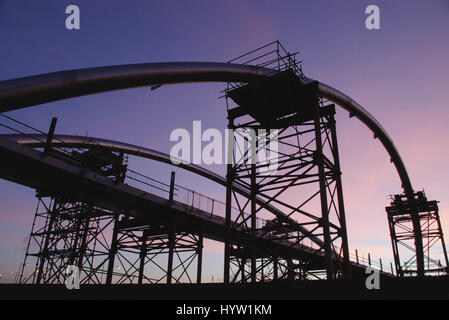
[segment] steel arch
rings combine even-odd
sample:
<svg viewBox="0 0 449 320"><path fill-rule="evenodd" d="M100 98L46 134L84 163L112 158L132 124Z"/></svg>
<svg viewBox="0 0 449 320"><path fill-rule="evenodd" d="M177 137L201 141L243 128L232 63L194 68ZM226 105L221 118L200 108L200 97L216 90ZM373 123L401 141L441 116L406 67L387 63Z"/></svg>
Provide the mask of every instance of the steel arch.
<svg viewBox="0 0 449 320"><path fill-rule="evenodd" d="M136 64L89 68L63 71L8 80L0 81L0 113L49 102L86 95L115 90L145 86L177 83L200 82L248 82L262 76L272 74L275 70L253 66L225 63L207 62L172 62L168 63L156 63ZM348 96L326 84L319 82L319 94L323 97L334 102L363 122L383 144L395 166L401 180L404 190L407 194L413 191L411 182L403 161L390 136L375 118L364 108Z"/></svg>

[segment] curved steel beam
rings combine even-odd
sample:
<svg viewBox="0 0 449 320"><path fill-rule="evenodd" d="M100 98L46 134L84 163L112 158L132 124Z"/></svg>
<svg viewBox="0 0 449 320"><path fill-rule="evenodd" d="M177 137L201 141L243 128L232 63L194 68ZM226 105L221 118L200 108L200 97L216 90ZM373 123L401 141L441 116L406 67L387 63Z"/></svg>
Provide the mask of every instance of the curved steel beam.
<svg viewBox="0 0 449 320"><path fill-rule="evenodd" d="M0 81L0 112L3 112L54 101L108 91L154 85L196 82L248 82L257 78L273 72L273 70L254 66L209 62L174 62L170 63L154 63L123 65L70 70L38 75L22 78Z"/></svg>
<svg viewBox="0 0 449 320"><path fill-rule="evenodd" d="M208 179L226 187L227 179L213 172L196 165L183 163L179 160L179 164L173 164L170 155L151 149L135 145L106 139L91 137L68 135L55 135L52 140L52 145L59 147L86 148L94 146L100 146L107 149L149 159L179 167ZM1 134L0 137L4 137L22 145L26 145L33 148L45 147L47 135L35 134L25 136L20 134ZM263 199L256 197L256 202L263 207L272 213L282 221L287 223L291 226L295 227L304 234L309 234L310 231L285 214L277 208L271 205L267 205ZM239 185L235 184L233 186L234 190L246 198L250 198L252 193ZM320 247L324 246L323 241L316 237L308 237Z"/></svg>
<svg viewBox="0 0 449 320"><path fill-rule="evenodd" d="M275 70L253 66L223 63L205 62L174 62L172 63L153 63L98 67L57 72L3 81L0 82L0 112L10 111L34 105L75 97L114 90L161 84L196 82L248 82L271 73ZM358 103L339 91L319 81L319 94L323 97L334 102L362 121L383 144L395 166L401 180L404 191L409 195L413 192L412 185L403 161L390 136L372 115Z"/></svg>

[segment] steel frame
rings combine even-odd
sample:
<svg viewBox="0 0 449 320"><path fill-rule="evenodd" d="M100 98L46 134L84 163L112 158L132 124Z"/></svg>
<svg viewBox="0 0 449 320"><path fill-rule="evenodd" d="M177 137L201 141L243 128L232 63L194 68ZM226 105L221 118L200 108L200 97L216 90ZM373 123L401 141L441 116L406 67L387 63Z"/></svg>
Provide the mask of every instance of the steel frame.
<svg viewBox="0 0 449 320"><path fill-rule="evenodd" d="M240 209L230 228L245 228L252 234L271 234L278 240L292 241L292 245L299 244L312 237L322 239L324 246L318 246L315 253L320 254L324 253L327 257L327 278L332 279L346 272L346 276L350 277L349 262L349 253L344 215L344 208L336 137L335 122L333 112L327 114L323 112L317 121L313 121L281 129L278 138L279 144L285 148L279 160L280 167L277 173L269 176L255 173L266 165L248 165L248 153L240 164L228 165L228 175L229 180L227 202L230 206ZM240 258L234 253L239 247L229 239L226 246L229 246L225 258L226 264L240 266L230 280L236 281L236 277L248 258L251 262L251 270L250 277L253 282L262 276L268 260L275 268L277 256L273 255L263 258L258 258L258 251L264 252L264 249L253 246L253 252L246 257ZM270 221L271 225L264 221L257 221L261 216L266 218L267 214L262 206L258 205L252 200L256 196L265 199L267 204L272 204L278 208L288 210L288 217L294 217L298 224L311 230L308 234L297 232L295 228L290 229L287 223L281 223L275 219ZM247 199L239 196L232 187L232 184L243 185L254 192L251 198ZM304 198L295 205L282 199L282 196L291 192L302 193ZM311 202L320 198L321 210L306 209ZM342 261L341 265L334 267L333 263L335 259ZM303 188L312 185L319 187L312 192L310 188ZM232 213L227 212L228 224ZM247 128L252 126L244 124L238 126ZM343 260L346 264L346 271L343 266ZM305 266L302 273L308 270ZM340 258L334 257L336 252ZM306 260L299 263L306 264ZM225 280L229 279L225 273ZM225 272L229 271L226 265ZM231 123L230 128L235 128ZM258 261L265 258L264 262ZM245 281L243 276L240 281ZM321 112L326 109L320 108Z"/></svg>
<svg viewBox="0 0 449 320"><path fill-rule="evenodd" d="M129 217L125 210L106 209L90 199L76 200L60 194L38 191L37 196L38 202L24 260L19 273L18 283L49 284L63 284L66 278L66 270L69 265L76 265L80 272L80 284L160 283L201 282L203 235L188 233L183 226L177 226L173 219L155 225L149 222ZM81 163L82 167L87 168L118 182L124 182L127 170L127 159L122 152L115 153L98 145L90 144L81 149L76 148L56 149L49 147L45 154L51 153ZM170 188L170 199L174 190L174 174ZM162 263L164 256L168 257L166 263ZM192 271L195 260L196 270Z"/></svg>
<svg viewBox="0 0 449 320"><path fill-rule="evenodd" d="M279 119L268 119L274 128L278 128L277 137L279 148L276 155L278 168L274 174L266 174L270 169L269 163L256 162L255 156L263 147L269 151L273 138L265 124L252 114L238 110L244 108L240 105L232 93L247 85L232 83L225 89L228 109L228 128L235 133L237 129L254 134L243 137L251 147L246 150L238 150L237 134L233 134L232 161L227 167L226 222L229 229L244 228L254 239L257 234L270 235L273 239L290 241L292 245L300 244L311 237L321 239L322 243L314 253L326 255L326 279L333 279L338 276L351 277L349 254L337 138L334 115L334 105L324 106L323 100L318 98L318 85L312 86L311 96L312 106L294 106L293 97L290 102L294 116L283 117ZM296 278L295 274L306 278L310 269L307 265L309 261L302 261L296 257L279 257L275 253L270 253L255 242L244 246L250 250L244 250L241 243L228 237L225 242L224 282L246 281L249 279L253 282L264 279L265 269L278 270L279 258L284 258L287 262L286 266L288 278ZM269 212L255 201L256 197L263 198L266 205L272 205L284 212L298 224L309 229L308 233L297 232L287 224L274 219L260 223L257 219L270 217ZM302 82L306 79L296 61L291 55L279 56L279 47L275 52L279 57L269 62L278 64L279 72L292 71ZM243 199L235 191L232 185L239 185L251 191L251 196ZM311 119L300 119L300 108L311 108L313 115ZM250 92L256 96L270 93L253 93L258 87L251 87ZM231 97L238 106L230 110ZM290 198L293 193L297 197L294 205ZM256 106L259 114L266 106ZM233 206L238 208L237 217L232 211ZM250 271L245 270L248 259L250 263ZM297 259L299 263L293 264L291 259ZM313 206L314 200L319 200L317 205ZM337 266L334 266L334 261L340 261ZM278 107L274 101L272 108ZM257 57L250 60L255 61Z"/></svg>
<svg viewBox="0 0 449 320"><path fill-rule="evenodd" d="M57 197L37 194L38 202L23 264L22 264L18 283L51 284L63 284L66 277L65 273L68 265L76 265L80 272L80 283L98 284L102 283L102 276L104 272L105 262L108 257L110 240L108 236L113 225L111 212L94 206L92 202L85 202L73 201Z"/></svg>
<svg viewBox="0 0 449 320"><path fill-rule="evenodd" d="M202 62L194 63L177 62L173 63L163 63L127 65L63 71L53 73L3 81L0 82L0 108L2 112L53 101L111 90L153 85L159 86L168 83L196 82L209 81L239 81L250 82L272 74L273 70L267 67L262 67L247 65L239 65L232 63L206 63ZM388 134L371 114L355 101L341 92L323 83L319 83L319 96L329 99L345 109L364 123L384 145L394 164L401 180L403 189L409 198L413 195L413 188L405 166L392 140ZM421 228L416 214L414 214L413 221L416 254L419 274L423 276L424 264Z"/></svg>
<svg viewBox="0 0 449 320"><path fill-rule="evenodd" d="M146 221L140 222L135 219L128 220L125 216L123 220L117 222L114 232L109 259L108 274L106 284L119 284L132 283L136 284L181 283L201 283L202 271L202 257L203 235L195 235L185 231L177 231L176 223L170 223L163 225L149 225Z"/></svg>
<svg viewBox="0 0 449 320"><path fill-rule="evenodd" d="M424 192L421 192L415 192L412 197L403 194L392 196L391 206L386 207L396 271L397 276L408 276L419 275L419 267L417 263L417 255L415 251L414 244L415 239L414 234L414 220L417 215L422 234L424 267L423 275L435 275L448 274L448 258L446 249L439 215L438 202L434 200L429 202ZM434 257L441 250L443 262Z"/></svg>

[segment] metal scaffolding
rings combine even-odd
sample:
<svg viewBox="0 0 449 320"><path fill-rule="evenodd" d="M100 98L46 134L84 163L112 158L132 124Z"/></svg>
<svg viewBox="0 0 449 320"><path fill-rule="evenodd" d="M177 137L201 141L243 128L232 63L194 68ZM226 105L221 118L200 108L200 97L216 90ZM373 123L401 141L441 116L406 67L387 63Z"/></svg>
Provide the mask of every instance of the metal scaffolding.
<svg viewBox="0 0 449 320"><path fill-rule="evenodd" d="M81 196L69 193L65 190L38 190L36 195L38 202L24 260L19 275L18 283L53 284L59 284L64 283L66 275L65 273L69 265L77 266L80 273L80 283L90 283L97 284L104 283L103 275L106 273L107 261L109 257L111 237L115 219L121 212L115 207L108 204L99 202L95 195ZM78 164L85 170L91 170L118 183L124 181L127 168L127 157L122 153L113 152L93 145L86 149L72 148L52 148L51 142L56 124L56 117L51 124L46 145L42 156L46 157L50 155ZM35 264L34 270L30 267Z"/></svg>
<svg viewBox="0 0 449 320"><path fill-rule="evenodd" d="M24 261L21 267L19 283L50 284L61 284L65 282L67 266L72 265L77 266L80 272L80 283L99 284L103 282L102 276L104 273L109 251L110 237L107 232L112 229L113 221L111 212L94 206L92 202L85 202L73 201L53 196L37 194L38 203Z"/></svg>
<svg viewBox="0 0 449 320"><path fill-rule="evenodd" d="M437 201L429 201L423 191L413 193L413 196L407 196L403 194L392 196L390 206L386 207L393 251L397 276L414 276L418 275L417 255L415 250L414 223L413 219L417 216L422 232L424 271L424 275L439 275L448 273L448 258L442 230ZM436 258L437 254L441 259Z"/></svg>
<svg viewBox="0 0 449 320"><path fill-rule="evenodd" d="M328 104L318 97L318 86L316 82L307 82L295 55L285 51L279 41L251 52L250 56L260 54L256 58L245 55L239 57L257 65L275 67L277 71L264 79L248 84L229 83L225 93L228 109L228 127L233 133L229 140L234 142L230 152L233 161L228 164L227 173L228 180L226 222L229 229L243 229L254 238L258 235L268 235L275 241L290 241L292 246L300 245L312 238L316 246L314 254L324 255L326 259L325 273L328 279L342 276L351 277L338 148L334 114L334 105ZM225 282L263 279L267 269L279 271L279 260L285 260L286 273L289 278L300 278L315 277L321 272L313 266L313 258L289 257L279 257L275 252L269 252L256 242L243 244L237 239L227 238L225 244L225 255L224 276ZM286 219L270 218L267 206L274 206L288 213ZM241 185L251 191L251 197L243 198L234 192L232 184ZM259 161L260 152L273 153L264 161ZM250 145L247 151L240 147L242 139ZM264 207L256 203L256 197L264 198ZM258 218L269 219L262 225L257 225ZM272 164L268 158L275 159L277 168L273 171ZM233 206L240 209L236 217L231 210ZM271 54L275 57L259 64L259 59L267 59ZM250 271L245 272L246 261L250 261ZM306 233L302 232L305 228L311 231ZM277 142L277 151L272 147Z"/></svg>
<svg viewBox="0 0 449 320"><path fill-rule="evenodd" d="M172 222L165 224L148 224L148 221L142 221L138 219L129 219L125 218L116 222L110 251L108 271L106 284L117 284L132 283L136 284L179 283L201 283L202 271L202 260L203 236L180 230L176 223Z"/></svg>
<svg viewBox="0 0 449 320"><path fill-rule="evenodd" d="M349 278L364 275L365 267L350 260L335 117L335 105L322 98L329 88L304 76L297 53L290 53L277 41L229 61L229 67L237 63L237 70L246 70L247 66L255 76L250 78L228 77L246 82L229 82L223 92L227 106L228 124L227 174L226 179L197 166L182 164L183 168L226 186L226 202L221 202L174 184L174 172L170 185L129 169L127 153L167 163L170 157L159 152L127 144L103 140L101 145L89 142L87 137L66 137L56 143L54 135L56 119L52 121L48 134L30 135L14 130L33 148L43 150L37 160L17 143L4 142L8 165L2 175L36 189L38 202L24 260L19 273L19 283L58 284L65 282L67 266L74 265L80 269L80 284L113 284L202 283L203 237L224 242L224 282L262 282L283 279L295 280ZM448 273L448 260L436 201L428 201L423 192L414 193L402 162L389 138L373 118L346 96L333 93L335 103L353 106L347 110L364 121L382 140L397 167L406 194L395 196L387 209L397 276ZM441 244L443 262L433 257L437 244ZM43 173L23 170L39 165ZM409 249L410 254L403 254L401 248ZM140 186L135 188L129 182L136 182ZM178 198L183 191L187 199ZM207 65L203 71L211 73ZM151 191L140 189L150 187ZM50 158L54 163L46 162Z"/></svg>

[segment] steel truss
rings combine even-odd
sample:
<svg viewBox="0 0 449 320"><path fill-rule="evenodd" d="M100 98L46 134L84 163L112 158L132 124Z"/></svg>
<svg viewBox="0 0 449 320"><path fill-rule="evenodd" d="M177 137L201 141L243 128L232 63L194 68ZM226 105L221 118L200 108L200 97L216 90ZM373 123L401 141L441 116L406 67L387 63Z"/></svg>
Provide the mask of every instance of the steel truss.
<svg viewBox="0 0 449 320"><path fill-rule="evenodd" d="M318 96L318 83L305 83L301 69L288 53L285 58L281 58L279 72L256 83L240 85L231 84L226 91L229 124L228 128L234 131L228 141L233 141L232 160L227 169L227 201L226 222L229 229L244 230L255 239L256 235L276 241L289 241L291 246L297 246L318 238L320 242L315 241L315 255L325 255L326 266L314 266L313 258L283 257L274 252L270 252L258 242L244 243L228 236L225 243L224 282L245 281L263 281L267 279L275 279L280 277L297 278L319 278L324 270L328 279L343 276L351 276L337 138L334 115L334 105L326 105ZM267 208L270 204L288 213L289 220L274 218ZM277 158L277 170L273 172L270 161L257 161L260 152L275 153L267 158ZM233 183L252 191L248 199L240 196L233 190ZM266 200L264 208L256 203L256 196ZM242 138L251 146L246 150L241 148ZM298 225L309 229L308 234L298 231ZM274 137L270 129L278 129ZM273 146L277 139L277 151ZM233 207L238 208L237 212L233 212ZM230 109L231 104L237 105ZM280 261L286 262L281 266ZM281 64L286 59L287 63Z"/></svg>
<svg viewBox="0 0 449 320"><path fill-rule="evenodd" d="M439 215L438 202L434 200L429 202L424 192L416 192L411 196L407 196L403 194L392 197L391 205L386 208L393 250L396 272L397 276L411 276L418 275L417 258L414 243L414 223L413 218L417 216L422 231L424 270L424 275L436 275L447 274L449 264ZM436 259L437 254L442 258Z"/></svg>
<svg viewBox="0 0 449 320"><path fill-rule="evenodd" d="M114 284L134 283L138 284L177 283L201 283L203 235L196 235L178 229L175 223L156 225L149 225L136 219L129 219L125 218L117 222L114 232L108 270L107 284Z"/></svg>
<svg viewBox="0 0 449 320"><path fill-rule="evenodd" d="M173 283L201 282L203 235L190 233L181 225L177 225L174 218L158 223L131 218L126 211L104 203L99 204L92 199L77 200L54 191L49 193L39 191L37 195L38 202L23 264L21 265L18 282L38 284L61 284L65 282L68 266L77 266L80 272L80 284L89 284L158 283L162 282ZM96 145L86 150L73 149L61 151L49 149L48 152L57 153L61 157L80 162L84 168L88 168L117 182L124 182L126 176L127 160L122 154L113 153ZM172 186L174 186L174 175L172 174Z"/></svg>
<svg viewBox="0 0 449 320"><path fill-rule="evenodd" d="M77 266L80 272L80 284L97 284L102 283L109 252L110 235L113 225L113 220L111 212L97 207L91 202L75 202L62 198L37 194L38 202L32 228L19 278L19 283L50 284L61 284L65 282L67 266L72 265Z"/></svg>
<svg viewBox="0 0 449 320"><path fill-rule="evenodd" d="M116 219L121 213L117 208L104 204L99 204L95 199L95 195L80 197L66 194L63 190L55 190L49 191L37 190L38 202L25 256L18 279L18 283L51 284L61 284L65 282L68 266L76 266L79 271L80 284L100 284L105 282L110 252L110 246ZM84 168L89 169L118 183L124 181L127 169L127 157L122 153L118 153L93 145L83 149L75 148L53 148L51 142L56 123L55 117L51 124L43 156L50 154L63 160L76 163ZM34 269L30 266L35 265Z"/></svg>
<svg viewBox="0 0 449 320"><path fill-rule="evenodd" d="M326 104L318 95L329 97L366 123L382 141L396 166L407 194L400 202L405 203L406 211L397 203L392 203L393 211L388 211L393 247L398 274L422 274L424 258L427 266L426 272L447 272L447 258L436 202L425 201L425 206L412 199L413 191L404 166L388 136L369 114L346 96L325 85L313 82L304 76L295 54L287 53L278 41L260 49L269 50L257 58L239 57L257 68L250 67L255 76L247 84L229 83L225 94L227 105L231 99L238 107L228 110L229 128L255 131L255 137L243 135L243 140L255 146L255 152L232 149L232 163L228 165L227 177L225 263L224 282L268 281L282 278L295 279L350 277L351 273L334 111L334 105ZM103 283L106 274L106 283L126 283L193 282L191 269L197 259L197 282L201 281L202 235L194 235L172 222L150 224L129 218L124 212L107 209L89 199L70 199L58 193L38 192L38 205L20 277L21 283L62 283L67 264L76 265L80 268L82 283ZM122 153L117 155L93 145L85 152L71 151L71 159L83 167L120 182L125 181L126 167ZM287 243L292 246L306 244L314 246L313 255L289 256L263 244L263 240ZM271 173L271 164L264 161L252 162L255 153L273 151L274 140L281 146L276 151L278 169ZM430 250L441 239L446 266L430 257ZM66 159L64 154L51 149L55 122L52 124L42 157L50 153ZM402 265L399 259L399 244L412 250L416 246L416 257L412 257ZM203 80L201 72L212 73L207 65L205 70L191 69L195 81ZM250 192L250 197L244 197L233 188L234 184ZM313 257L318 255L325 256L326 264L317 264ZM287 218L275 214L273 208L289 214ZM275 53L275 57L259 64L258 59L267 57ZM149 274L146 268L160 270L159 274ZM427 240L424 257L422 250L421 240ZM270 129L278 129L275 139L271 134ZM35 269L31 268L30 259L35 259ZM256 198L266 200L263 206ZM246 237L238 235L242 230ZM250 80L236 77L242 81ZM234 134L232 140L238 140Z"/></svg>

